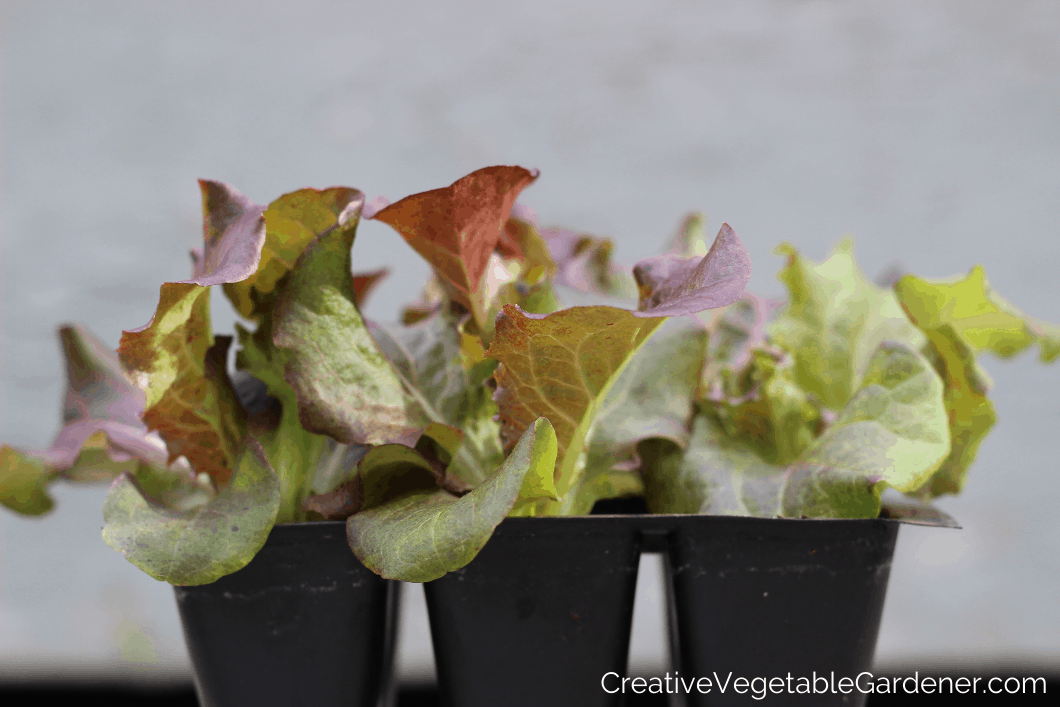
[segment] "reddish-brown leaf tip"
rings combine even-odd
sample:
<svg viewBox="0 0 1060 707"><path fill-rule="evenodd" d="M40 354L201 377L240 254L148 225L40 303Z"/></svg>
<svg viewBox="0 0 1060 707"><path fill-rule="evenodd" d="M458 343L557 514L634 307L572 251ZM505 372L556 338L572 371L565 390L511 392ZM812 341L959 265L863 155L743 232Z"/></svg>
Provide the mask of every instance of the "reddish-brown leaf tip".
<svg viewBox="0 0 1060 707"><path fill-rule="evenodd" d="M483 307L481 285L490 257L501 239L513 205L520 192L538 178L538 171L515 166L491 166L476 171L458 180L448 187L414 194L379 210L373 218L392 226L422 256L430 262L440 277L452 286L453 296L481 319Z"/></svg>

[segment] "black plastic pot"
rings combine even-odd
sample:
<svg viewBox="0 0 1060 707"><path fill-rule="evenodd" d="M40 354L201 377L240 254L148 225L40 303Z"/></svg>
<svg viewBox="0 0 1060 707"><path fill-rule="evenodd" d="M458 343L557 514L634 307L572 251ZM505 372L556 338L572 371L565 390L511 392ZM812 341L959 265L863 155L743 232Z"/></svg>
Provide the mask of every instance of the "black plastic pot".
<svg viewBox="0 0 1060 707"><path fill-rule="evenodd" d="M259 707L263 705L373 707L391 690L399 583L383 580L360 564L348 547L344 522L318 522L275 526L263 548L246 567L207 586L174 587L184 634L194 670L196 689L202 707Z"/></svg>
<svg viewBox="0 0 1060 707"><path fill-rule="evenodd" d="M900 522L957 527L952 519L924 506L892 510L890 518L866 520L795 520L702 516L601 515L570 518L517 518L504 520L477 558L464 568L425 585L442 702L450 707L492 707L496 705L621 705L625 697L620 687L626 668L639 552L663 552L667 558L674 665L670 677L710 679L689 690L680 690L671 678L666 692L683 695L690 707L757 703L752 688L734 684L738 678L824 677L811 683L817 694L768 693L769 704L863 705L866 697L855 690L844 695L834 681L871 669L893 552ZM623 504L609 505L605 512L622 512ZM638 691L629 682L624 694ZM616 674L603 685L605 673ZM725 684L715 685L715 672Z"/></svg>
<svg viewBox="0 0 1060 707"><path fill-rule="evenodd" d="M567 705L589 707L619 704L617 698L600 690L600 676L609 671L625 674L640 549L640 536L626 517L514 518L503 521L477 557L466 567L425 585L441 700L450 707L532 707Z"/></svg>
<svg viewBox="0 0 1060 707"><path fill-rule="evenodd" d="M681 676L711 681L687 692L688 707L750 704L756 695L774 705L863 705L867 697L849 684L837 685L842 678L853 679L863 671L871 671L888 578L899 525L895 520L802 520L702 517L677 520L668 539L672 651ZM737 678L760 679L755 685L736 685ZM768 679L779 678L768 693Z"/></svg>

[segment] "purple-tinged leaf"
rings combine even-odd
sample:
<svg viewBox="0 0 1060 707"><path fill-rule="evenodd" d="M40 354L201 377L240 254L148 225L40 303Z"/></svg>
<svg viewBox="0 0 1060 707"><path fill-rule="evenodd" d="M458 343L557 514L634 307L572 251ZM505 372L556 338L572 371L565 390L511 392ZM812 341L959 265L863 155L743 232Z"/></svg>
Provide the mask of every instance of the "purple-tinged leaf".
<svg viewBox="0 0 1060 707"><path fill-rule="evenodd" d="M652 317L685 315L726 306L740 298L743 294L751 273L750 257L737 236L727 224L723 225L709 251L701 258L682 258L663 256L642 261L633 269L640 295L638 316Z"/></svg>
<svg viewBox="0 0 1060 707"><path fill-rule="evenodd" d="M228 184L200 179L199 183L202 194L203 210L204 249L192 251L196 266L191 282L204 286L219 285L247 280L258 270L266 237L264 207L255 204Z"/></svg>
<svg viewBox="0 0 1060 707"><path fill-rule="evenodd" d="M108 481L123 472L134 472L141 462L160 469L165 467L169 458L165 443L156 433L150 432L140 417L144 409L144 395L125 374L115 353L81 325L66 325L59 332L66 362L67 386L63 414L63 426L50 447L39 451L22 451L5 445L0 453L0 502L21 513L36 514L47 512L53 505L47 493L48 484L57 479L79 482ZM171 472L191 474L185 462Z"/></svg>
<svg viewBox="0 0 1060 707"><path fill-rule="evenodd" d="M561 228L546 228L539 231L547 246L556 267L555 283L583 293L601 295L610 298L635 298L638 292L630 270L612 262L613 243L609 239L596 237Z"/></svg>
<svg viewBox="0 0 1060 707"><path fill-rule="evenodd" d="M703 257L708 251L706 226L707 222L707 216L700 212L691 212L685 216L676 233L669 244L667 253L679 257Z"/></svg>
<svg viewBox="0 0 1060 707"><path fill-rule="evenodd" d="M255 322L273 307L279 283L291 269L305 248L317 235L333 228L340 228L352 218L359 216L365 196L358 190L341 186L320 190L307 188L286 194L270 203L264 211L264 237L260 252L260 261L247 278L228 282L223 289L238 313Z"/></svg>
<svg viewBox="0 0 1060 707"><path fill-rule="evenodd" d="M197 471L209 474L221 486L227 483L234 467L235 451L245 434L246 416L238 403L223 364L224 350L215 350L209 310L209 286L228 286L254 278L261 268L266 237L265 211L227 184L200 179L204 214L204 249L196 254L193 279L162 284L157 312L146 326L123 332L119 348L119 361L146 394L143 418L151 430L160 430L169 447L171 460L183 454Z"/></svg>

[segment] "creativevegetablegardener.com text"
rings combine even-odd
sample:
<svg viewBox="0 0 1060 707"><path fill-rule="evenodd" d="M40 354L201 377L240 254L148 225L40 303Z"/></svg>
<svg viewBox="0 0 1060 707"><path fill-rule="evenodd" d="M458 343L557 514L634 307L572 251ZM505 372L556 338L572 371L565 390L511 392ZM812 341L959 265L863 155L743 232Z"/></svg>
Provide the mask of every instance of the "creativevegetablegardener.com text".
<svg viewBox="0 0 1060 707"><path fill-rule="evenodd" d="M605 673L601 679L601 687L606 693L665 694L708 694L714 691L723 694L730 690L738 694L749 694L755 699L762 700L770 694L850 694L854 692L865 694L1032 694L1046 693L1046 682L1044 677L945 677L919 676L918 672L908 677L876 676L869 672L863 672L854 677L847 676L837 677L833 671L827 675L814 673L810 676L794 676L790 673L783 677L735 677L732 672L722 675L716 672L709 676L685 678L677 672L660 677L624 677L614 672Z"/></svg>

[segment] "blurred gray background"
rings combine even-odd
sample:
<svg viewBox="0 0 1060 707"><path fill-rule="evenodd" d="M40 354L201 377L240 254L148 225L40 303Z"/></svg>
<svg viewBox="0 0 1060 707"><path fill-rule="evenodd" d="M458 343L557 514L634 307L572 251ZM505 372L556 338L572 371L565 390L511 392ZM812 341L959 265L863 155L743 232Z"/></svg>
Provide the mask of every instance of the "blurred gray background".
<svg viewBox="0 0 1060 707"><path fill-rule="evenodd" d="M1060 323L1060 5L1054 2L763 0L344 2L60 2L3 0L0 17L0 442L45 447L58 428L62 370L55 330L61 322L80 321L114 347L122 330L146 324L155 310L160 282L189 276L188 250L202 241L198 176L228 181L261 204L303 186L348 185L393 198L444 185L481 166L504 163L540 168L542 176L521 198L546 222L612 237L626 263L658 252L688 210L703 210L733 226L752 254L752 291L778 296L776 243L787 240L818 261L847 233L855 237L858 258L871 277L895 263L926 277L952 276L982 262L995 289L1032 315ZM987 360L1000 422L983 446L965 495L938 503L964 524L964 531L902 529L877 653L881 666L976 665L993 662L1060 667L1060 529L1055 512L1060 494L1060 367L1042 367L1031 353L1012 361ZM32 674L126 673L139 676L182 676L187 664L171 590L136 570L100 540L102 488L62 488L52 516L30 522L0 508L0 679ZM389 320L416 294L427 269L388 227L365 223L354 252L360 270L390 264L396 273L374 295L367 314ZM663 660L657 567L645 563L632 650L634 669L651 669ZM429 675L431 656L422 603L410 603L400 657L405 675ZM229 332L235 316L215 292L215 328Z"/></svg>

